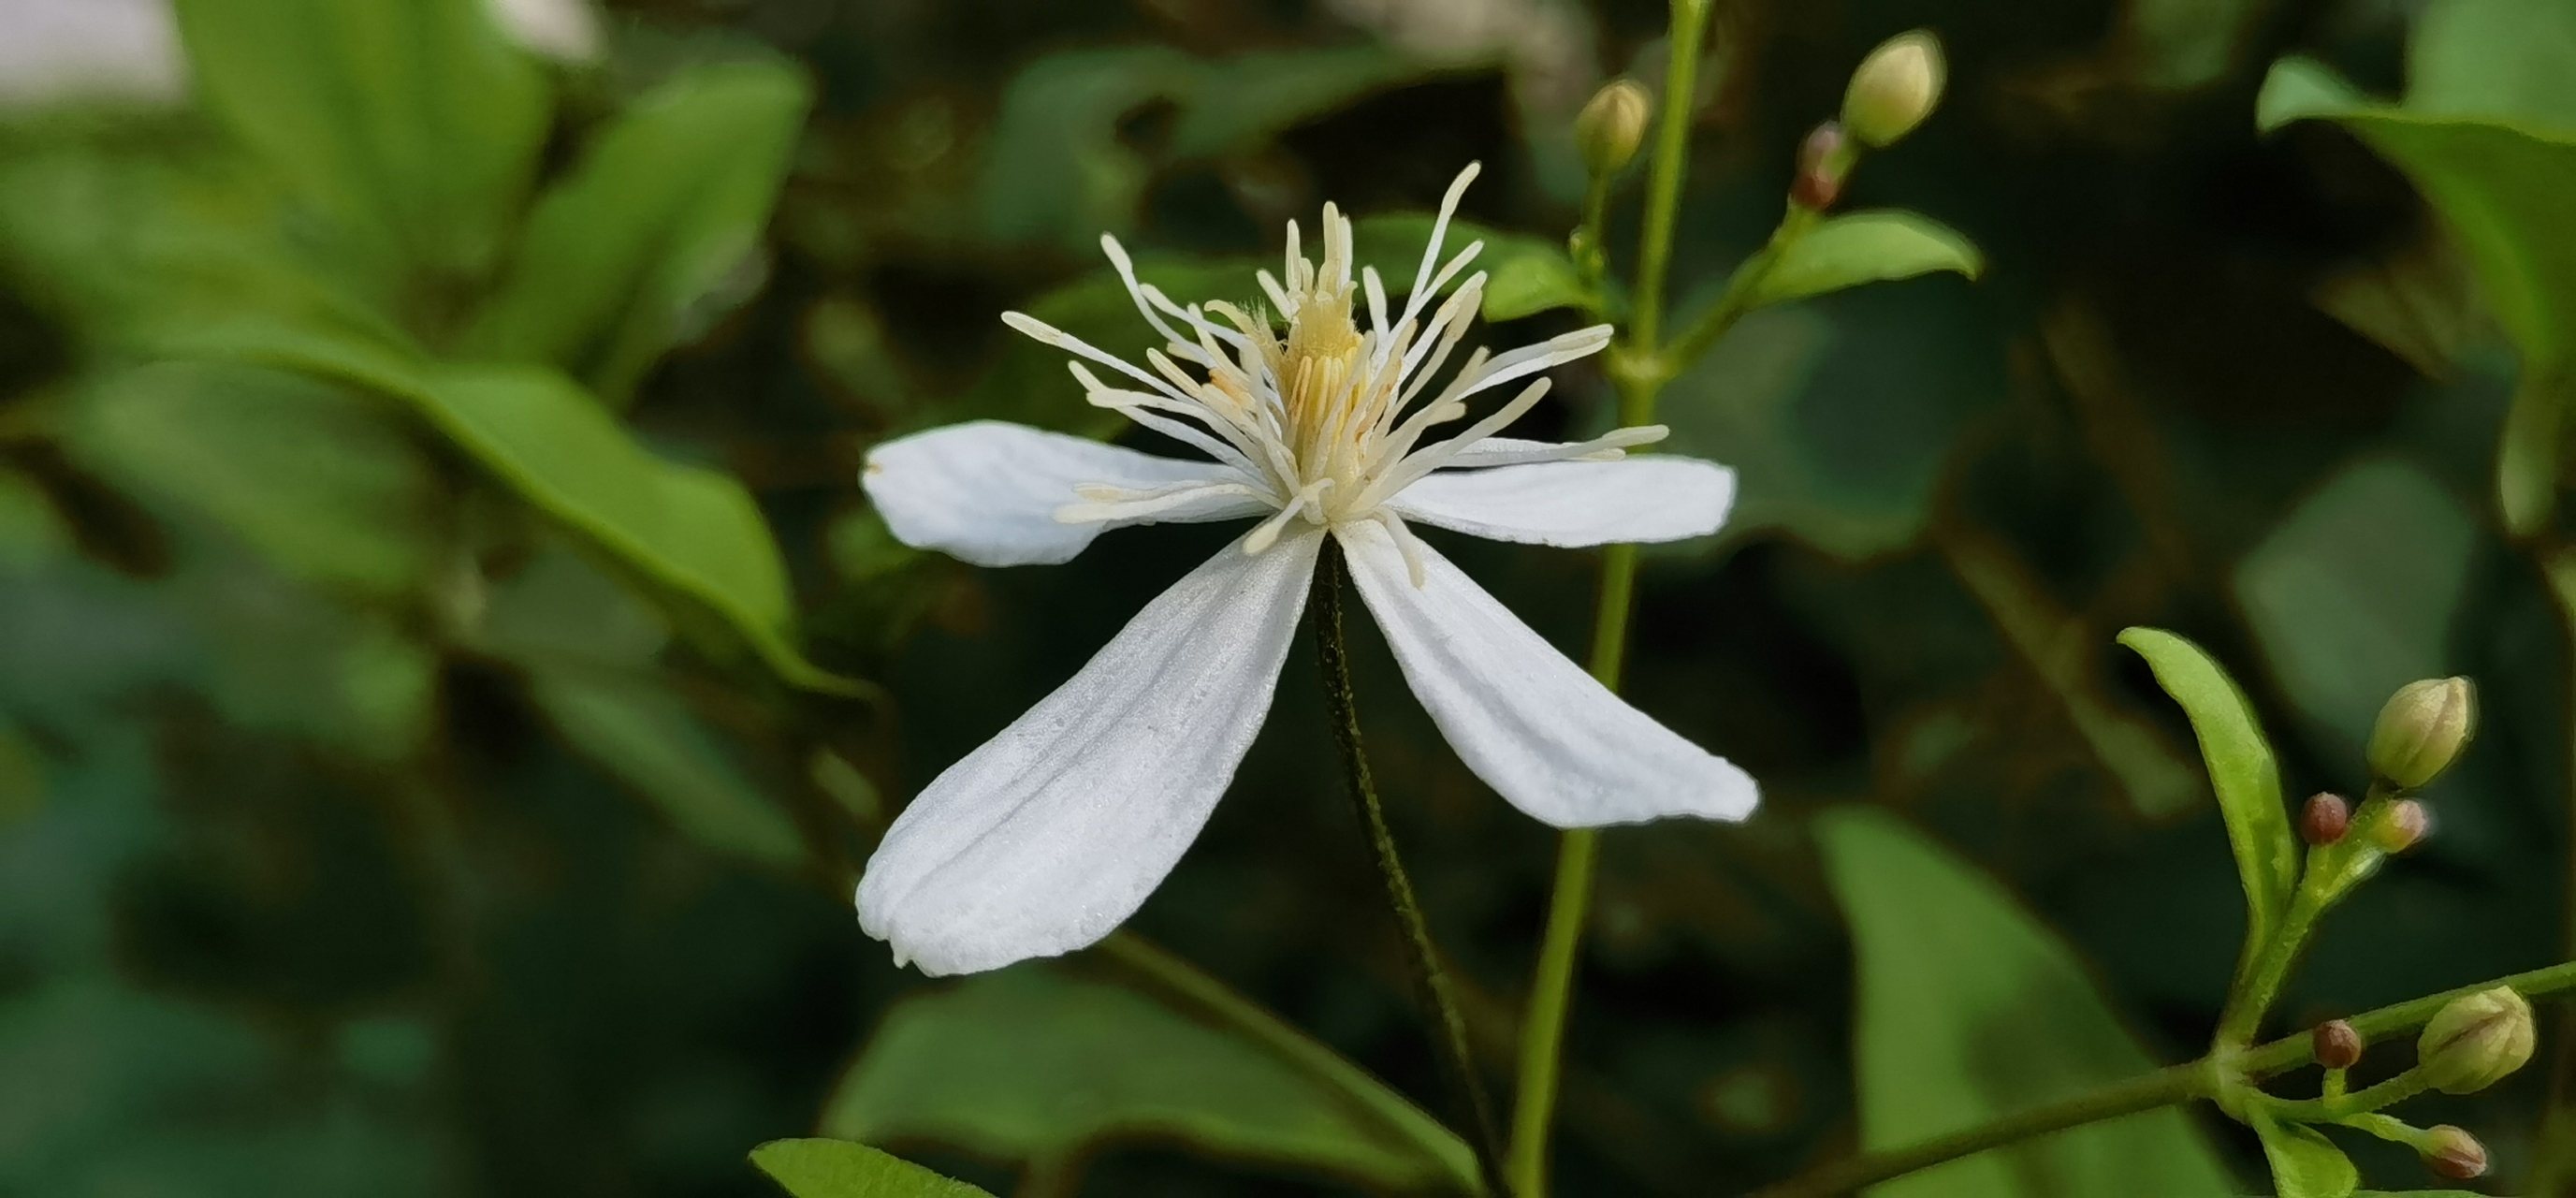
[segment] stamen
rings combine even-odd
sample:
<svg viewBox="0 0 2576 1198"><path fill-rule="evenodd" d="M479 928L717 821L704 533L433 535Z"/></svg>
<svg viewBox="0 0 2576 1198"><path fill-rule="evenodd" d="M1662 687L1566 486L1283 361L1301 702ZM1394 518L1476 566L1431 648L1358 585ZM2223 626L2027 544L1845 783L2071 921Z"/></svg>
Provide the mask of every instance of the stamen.
<svg viewBox="0 0 2576 1198"><path fill-rule="evenodd" d="M1257 555L1265 551L1275 543L1288 521L1315 505L1320 496L1331 487L1333 479L1323 478L1310 483L1296 493L1277 513L1265 520L1247 535L1244 542L1244 550L1249 555Z"/></svg>

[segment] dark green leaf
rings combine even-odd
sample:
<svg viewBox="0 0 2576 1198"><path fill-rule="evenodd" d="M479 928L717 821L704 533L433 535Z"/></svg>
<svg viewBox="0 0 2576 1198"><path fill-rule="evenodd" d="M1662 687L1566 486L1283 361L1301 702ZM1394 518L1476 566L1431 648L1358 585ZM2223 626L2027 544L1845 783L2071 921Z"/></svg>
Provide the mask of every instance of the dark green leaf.
<svg viewBox="0 0 2576 1198"><path fill-rule="evenodd" d="M2232 587L2270 668L2301 713L2336 734L2348 752L2357 754L2387 696L2409 681L2449 674L2446 643L2469 586L2476 518L2422 469L2403 461L2379 457L2340 471L2290 513L2237 567Z"/></svg>
<svg viewBox="0 0 2576 1198"><path fill-rule="evenodd" d="M2122 631L2118 640L2145 659L2168 694L2182 707L2194 728L2225 823L2249 907L2248 943L2266 943L2286 910L2298 873L2301 848L2291 827L2273 751L2243 691L2207 653L2191 641L2161 629L2133 627Z"/></svg>
<svg viewBox="0 0 2576 1198"><path fill-rule="evenodd" d="M942 1176L865 1145L822 1139L773 1140L753 1150L750 1160L795 1198L991 1198L987 1191Z"/></svg>
<svg viewBox="0 0 2576 1198"><path fill-rule="evenodd" d="M640 98L599 136L576 171L540 199L508 278L465 339L468 352L482 356L553 363L575 374L612 402L622 402L653 360L740 300L744 263L757 261L760 239L783 180L810 98L804 79L789 66L739 61L687 71Z"/></svg>
<svg viewBox="0 0 2576 1198"><path fill-rule="evenodd" d="M2257 1110L2250 1123L2260 1139L2273 1175L2277 1198L2352 1198L2359 1184L2359 1173L2351 1161L2316 1129L2300 1124L2285 1125Z"/></svg>
<svg viewBox="0 0 2576 1198"><path fill-rule="evenodd" d="M1981 253L1959 233L1916 213L1901 211L1864 211L1827 218L1796 240L1767 267L1748 298L1748 308L1777 304L1876 282L1898 280L1934 272L1951 271L1972 279L1981 275L1984 264Z"/></svg>
<svg viewBox="0 0 2576 1198"><path fill-rule="evenodd" d="M2119 1024L2072 953L1992 881L1882 811L1848 808L1825 813L1816 824L1831 882L1850 922L1857 968L1855 1051L1864 1146L1882 1148L1939 1135L2144 1073L2155 1066ZM2179 1109L2165 1108L2079 1128L1962 1159L1871 1188L1873 1198L2215 1198L2237 1192L2231 1178Z"/></svg>
<svg viewBox="0 0 2576 1198"><path fill-rule="evenodd" d="M893 1011L827 1105L820 1128L832 1136L872 1141L931 1140L1003 1160L1058 1159L1098 1140L1142 1138L1172 1141L1230 1156L1324 1169L1388 1189L1409 1190L1446 1185L1472 1190L1476 1167L1465 1146L1424 1119L1399 1128L1376 1109L1364 1108L1264 1047L1215 1030L1125 987L1068 977L1046 966L1025 966L969 979L956 988L908 1000Z"/></svg>
<svg viewBox="0 0 2576 1198"><path fill-rule="evenodd" d="M1443 261L1462 251L1469 243L1481 241L1484 248L1467 270L1489 273L1481 314L1486 320L1510 320L1561 307L1579 307L1598 311L1603 301L1582 283L1580 273L1558 241L1494 230L1470 222L1453 220L1444 236ZM1386 279L1391 295L1407 293L1417 272L1436 218L1425 213L1377 215L1354 223L1354 255L1360 265L1376 267Z"/></svg>
<svg viewBox="0 0 2576 1198"><path fill-rule="evenodd" d="M195 82L237 137L270 162L316 204L360 230L383 236L408 262L437 271L477 274L490 268L523 199L550 118L548 88L536 61L506 41L481 0L179 0L177 11Z"/></svg>
<svg viewBox="0 0 2576 1198"><path fill-rule="evenodd" d="M745 776L724 747L677 693L648 675L607 674L573 669L532 671L529 682L531 696L570 744L620 777L659 809L681 832L710 847L785 869L805 859L804 841L793 820Z"/></svg>
<svg viewBox="0 0 2576 1198"><path fill-rule="evenodd" d="M2408 109L2429 115L2455 115L2525 122L2539 128L2576 133L2576 76L2569 69L2576 61L2576 7L2561 0L2445 0L2422 9L2408 40Z"/></svg>

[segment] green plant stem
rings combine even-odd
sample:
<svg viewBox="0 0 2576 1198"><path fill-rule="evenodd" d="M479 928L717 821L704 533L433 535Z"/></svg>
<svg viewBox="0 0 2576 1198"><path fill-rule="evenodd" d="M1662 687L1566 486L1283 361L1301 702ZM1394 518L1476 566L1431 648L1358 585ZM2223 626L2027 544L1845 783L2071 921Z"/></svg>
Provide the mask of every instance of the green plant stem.
<svg viewBox="0 0 2576 1198"><path fill-rule="evenodd" d="M2221 1098L2230 1089L2314 1063L2314 1037L2301 1033L2230 1055L2216 1054L1912 1144L1864 1154L1836 1162L1758 1192L1757 1198L1827 1198L1983 1151L2057 1131L2200 1098ZM2347 1019L2367 1042L2382 1040L2419 1028L2450 1002L2503 984L2534 1000L2576 989L2576 960L2378 1008ZM2351 1107L2377 1087L2346 1099Z"/></svg>
<svg viewBox="0 0 2576 1198"><path fill-rule="evenodd" d="M2213 1053L2224 1054L2240 1051L2253 1042L2299 954L2303 951L2322 915L2378 867L2387 854L2376 845L2396 797L2375 784L2353 817L2344 836L2332 844L2311 848L2287 912L2234 980L2213 1043Z"/></svg>
<svg viewBox="0 0 2576 1198"><path fill-rule="evenodd" d="M2548 1091L2537 1129L2535 1158L2526 1184L2535 1198L2552 1198L2576 1190L2576 1120L2576 1005L2561 1011L2556 1024L2560 1039L2551 1057ZM2576 651L2576 552L2563 545L2543 543L2531 549L2572 651ZM2571 861L2562 942L2567 954L2576 958L2576 861ZM2576 760L2569 760L2570 808L2576 811ZM2569 706L2576 712L2576 670L2570 670ZM2576 759L2576 729L2571 729L2567 749ZM2570 838L2569 851L2576 854L2576 837ZM2551 454L2560 453L2553 440ZM2518 395L2515 407L2524 406Z"/></svg>
<svg viewBox="0 0 2576 1198"><path fill-rule="evenodd" d="M2064 1100L1906 1146L1852 1157L1758 1192L1757 1198L1827 1198L1983 1151L2073 1127L2214 1095L2218 1080L2206 1061L2174 1066Z"/></svg>
<svg viewBox="0 0 2576 1198"><path fill-rule="evenodd" d="M1476 1069L1466 1027L1375 790L1361 738L1349 668L1342 613L1343 562L1338 543L1326 537L1317 563L1310 599L1326 701L1348 788L1374 850L1375 861L1409 951L1419 993L1435 1025L1435 1036L1470 1125L1469 1132L1488 1189L1503 1194L1500 1147L1492 1112Z"/></svg>
<svg viewBox="0 0 2576 1198"><path fill-rule="evenodd" d="M1629 345L1649 352L1659 343L1661 312L1683 177L1686 173L1691 115L1711 0L1671 0L1668 38L1669 58L1654 149L1650 166L1635 305L1629 332Z"/></svg>
<svg viewBox="0 0 2576 1198"><path fill-rule="evenodd" d="M2311 1123L2340 1122L2376 1111L2422 1094L2429 1086L2419 1067L2377 1084L2348 1094L2304 1100L2288 1100L2264 1097L2264 1107L2285 1122Z"/></svg>

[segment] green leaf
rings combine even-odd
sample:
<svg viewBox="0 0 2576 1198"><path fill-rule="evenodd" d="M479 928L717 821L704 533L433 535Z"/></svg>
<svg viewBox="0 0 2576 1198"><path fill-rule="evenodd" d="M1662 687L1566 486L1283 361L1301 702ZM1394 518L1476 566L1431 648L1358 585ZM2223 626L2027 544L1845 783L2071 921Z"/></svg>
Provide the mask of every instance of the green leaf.
<svg viewBox="0 0 2576 1198"><path fill-rule="evenodd" d="M1480 313L1488 321L1511 320L1562 307L1577 307L1598 312L1604 299L1583 284L1579 271L1560 243L1542 238L1500 231L1454 219L1444 235L1443 260L1456 255L1472 242L1483 241L1483 249L1467 269L1489 274ZM1436 218L1430 214L1405 213L1373 216L1354 223L1354 256L1360 265L1375 266L1385 278L1392 296L1410 291Z"/></svg>
<svg viewBox="0 0 2576 1198"><path fill-rule="evenodd" d="M2576 15L2576 7L2561 0L2440 0L2424 7L2409 37L2407 109L2426 114L2495 118L2576 133Z"/></svg>
<svg viewBox="0 0 2576 1198"><path fill-rule="evenodd" d="M992 1198L986 1190L953 1180L865 1145L822 1139L790 1139L763 1143L750 1154L751 1161L795 1198Z"/></svg>
<svg viewBox="0 0 2576 1198"><path fill-rule="evenodd" d="M86 463L144 494L159 496L213 517L288 572L362 595L388 597L408 592L426 578L434 550L437 483L430 462L402 421L399 409L312 377L280 370L223 363L161 363L113 373L79 394L67 432L69 444Z"/></svg>
<svg viewBox="0 0 2576 1198"><path fill-rule="evenodd" d="M2387 696L2409 681L2451 673L2446 645L2467 593L2477 524L2472 512L2420 468L2401 460L2375 457L2342 469L2293 510L2236 568L2232 588L2271 671L2303 715L2334 734L2347 754L2358 754Z"/></svg>
<svg viewBox="0 0 2576 1198"><path fill-rule="evenodd" d="M663 459L636 441L601 404L559 373L539 367L433 365L390 346L262 322L206 327L160 347L171 356L228 358L281 365L377 390L405 401L521 497L657 588L683 618L710 612L789 684L855 696L871 689L816 668L798 652L784 564L757 504L739 482L716 472Z"/></svg>
<svg viewBox="0 0 2576 1198"><path fill-rule="evenodd" d="M973 418L1001 419L1085 436L1109 438L1130 426L1124 416L1090 405L1066 366L1073 356L1004 328L995 318L993 364L963 398L923 414L920 424L943 424ZM1039 297L1023 309L1030 315L1106 351L1141 365L1145 350L1162 346L1163 339L1140 313L1116 272L1105 268ZM1215 260L1149 255L1134 260L1141 281L1158 287L1179 304L1221 299L1251 307L1260 293L1255 275L1258 265L1250 260Z"/></svg>
<svg viewBox="0 0 2576 1198"><path fill-rule="evenodd" d="M1961 1129L2147 1072L2155 1067L2114 1016L2071 951L1991 880L1882 811L1847 807L1820 815L1816 828L1830 879L1850 924L1856 960L1855 1049L1863 1144L1882 1149ZM1871 1188L1872 1198L2215 1198L2237 1192L2231 1177L2178 1108L2166 1108L2081 1127L1962 1159Z"/></svg>
<svg viewBox="0 0 2576 1198"><path fill-rule="evenodd" d="M1974 280L1984 269L1983 256L1964 236L1926 217L1907 211L1866 211L1826 218L1796 240L1766 268L1747 300L1748 308L1778 304L1875 282L1898 280L1941 271L1955 272Z"/></svg>
<svg viewBox="0 0 2576 1198"><path fill-rule="evenodd" d="M639 99L599 136L572 174L541 197L508 277L464 340L468 354L561 365L612 402L622 402L655 359L745 297L738 285L744 263L757 261L761 236L782 185L811 95L801 75L790 66L738 61L685 71Z"/></svg>
<svg viewBox="0 0 2576 1198"><path fill-rule="evenodd" d="M2261 1142L2274 1179L2277 1198L2352 1198L2360 1182L2357 1169L2345 1154L2314 1128L2296 1124L2283 1124L2257 1109L2250 1123Z"/></svg>
<svg viewBox="0 0 2576 1198"><path fill-rule="evenodd" d="M476 275L490 268L523 199L551 116L547 83L535 60L505 40L481 0L179 0L176 13L196 83L209 104L242 141L270 162L315 204L355 227L383 237L410 263L437 271Z"/></svg>
<svg viewBox="0 0 2576 1198"><path fill-rule="evenodd" d="M2134 626L2123 631L2117 640L2146 660L2163 688L2184 710L2193 727L2219 803L2249 907L2248 945L2266 943L2284 915L2297 880L2301 849L2290 823L2273 751L2245 694L2214 659L2192 641L2160 629Z"/></svg>
<svg viewBox="0 0 2576 1198"><path fill-rule="evenodd" d="M1213 1029L1125 987L1070 977L1053 966L1024 966L972 978L951 989L908 999L893 1010L825 1108L820 1129L831 1136L870 1141L930 1141L1001 1160L1059 1159L1099 1140L1140 1138L1175 1142L1236 1158L1322 1169L1383 1189L1475 1188L1475 1165L1465 1146L1425 1119L1403 1126L1333 1090L1267 1048ZM1423 1141L1425 1127L1441 1138L1435 1150Z"/></svg>

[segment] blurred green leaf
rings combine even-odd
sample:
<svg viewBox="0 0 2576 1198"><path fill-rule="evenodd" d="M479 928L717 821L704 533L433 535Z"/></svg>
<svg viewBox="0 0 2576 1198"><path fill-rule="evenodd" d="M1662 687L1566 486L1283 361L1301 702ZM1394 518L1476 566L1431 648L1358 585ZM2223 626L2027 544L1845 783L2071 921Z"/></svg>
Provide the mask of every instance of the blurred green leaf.
<svg viewBox="0 0 2576 1198"><path fill-rule="evenodd" d="M1130 427L1124 416L1090 405L1066 366L1073 356L1003 328L996 316L993 324L997 341L991 365L964 397L924 414L923 424L941 424L976 418L1000 419L1096 438L1109 438ZM1044 294L1024 308L1029 315L1140 366L1146 349L1162 347L1163 339L1141 315L1117 273L1106 268ZM1260 294L1252 261L1150 255L1134 260L1141 281L1158 287L1180 305L1220 298L1252 308Z"/></svg>
<svg viewBox="0 0 2576 1198"><path fill-rule="evenodd" d="M1047 240L1082 253L1102 231L1128 232L1146 184L1157 169L1248 148L1301 120L1322 114L1370 92L1427 72L1422 65L1374 44L1285 51L1259 51L1225 59L1200 59L1163 46L1063 51L1040 58L1021 71L1005 91L986 150L978 202L986 234L1001 242ZM1169 127L1162 137L1121 126L1159 103L1170 106Z"/></svg>
<svg viewBox="0 0 2576 1198"><path fill-rule="evenodd" d="M793 820L740 770L721 743L679 696L650 676L569 669L533 671L528 682L532 698L570 744L617 775L660 810L683 833L708 846L782 869L797 866L806 856L803 838Z"/></svg>
<svg viewBox="0 0 2576 1198"><path fill-rule="evenodd" d="M2339 737L2343 751L2357 753L2387 697L2406 682L2446 675L2450 629L2466 597L2476 525L2472 514L2425 471L2404 461L2379 457L2349 466L2324 483L2239 562L2232 587L2269 666L2301 713Z"/></svg>
<svg viewBox="0 0 2576 1198"><path fill-rule="evenodd" d="M1443 260L1453 257L1471 242L1482 241L1484 248L1467 270L1489 273L1481 315L1488 321L1512 320L1560 307L1579 307L1598 312L1604 299L1583 284L1579 271L1559 243L1544 238L1498 231L1466 221L1454 220L1444 234ZM1436 218L1429 214L1405 213L1374 216L1354 222L1354 256L1360 265L1374 265L1385 277L1392 295L1410 290Z"/></svg>
<svg viewBox="0 0 2576 1198"><path fill-rule="evenodd" d="M116 372L81 391L66 434L81 458L127 486L203 510L293 574L368 596L397 596L420 585L435 551L437 486L431 464L385 402L310 377L280 370L221 363L162 363Z"/></svg>
<svg viewBox="0 0 2576 1198"><path fill-rule="evenodd" d="M2249 909L2247 945L2266 944L2285 913L2298 876L2301 848L2291 827L2272 747L2243 691L2216 661L2193 642L2161 629L2134 627L2124 630L2117 640L2144 658L2167 693L2182 707L2194 728L2225 823Z"/></svg>
<svg viewBox="0 0 2576 1198"><path fill-rule="evenodd" d="M276 364L367 387L406 401L516 493L682 604L674 609L685 617L703 609L719 618L786 682L806 688L848 694L870 693L864 685L823 671L806 660L797 647L784 564L757 504L739 482L710 470L664 460L636 441L599 402L557 372L537 367L433 365L391 346L262 322L210 326L161 347L176 357L205 356Z"/></svg>
<svg viewBox="0 0 2576 1198"><path fill-rule="evenodd" d="M1864 211L1826 218L1789 246L1763 273L1746 301L1748 308L1778 304L1875 282L1899 280L1946 270L1974 279L1984 271L1983 256L1964 236L1926 217L1907 211Z"/></svg>
<svg viewBox="0 0 2576 1198"><path fill-rule="evenodd" d="M752 1151L750 1160L795 1198L992 1198L985 1190L953 1180L864 1145L824 1139L771 1140Z"/></svg>
<svg viewBox="0 0 2576 1198"><path fill-rule="evenodd" d="M536 61L505 40L482 0L179 0L175 9L197 87L231 130L324 210L388 241L408 261L437 272L476 276L492 267L525 195L550 119L549 87Z"/></svg>
<svg viewBox="0 0 2576 1198"><path fill-rule="evenodd" d="M2561 0L2434 0L2417 16L2408 42L2408 110L2425 114L2495 118L2576 133L2576 18L2576 7Z"/></svg>
<svg viewBox="0 0 2576 1198"><path fill-rule="evenodd" d="M727 283L759 255L759 243L801 130L811 91L798 71L780 64L735 61L687 70L639 99L602 132L572 174L540 198L507 278L462 342L468 355L553 363L584 379L596 393L621 406L652 362L746 297Z"/></svg>
<svg viewBox="0 0 2576 1198"><path fill-rule="evenodd" d="M1857 969L1855 1050L1863 1142L1869 1148L1889 1147L1945 1133L2147 1072L2156 1066L2120 1026L2073 954L1991 880L1882 811L1849 807L1822 814L1815 825L1831 883L1850 921ZM2060 1198L2217 1198L2237 1192L2234 1182L2179 1109L2165 1108L2078 1128L1956 1161L1871 1188L1872 1198Z"/></svg>
<svg viewBox="0 0 2576 1198"><path fill-rule="evenodd" d="M2352 1198L2359 1183L2358 1170L2347 1157L2316 1129L2302 1125L2285 1125L2256 1109L2250 1124L2260 1139L2274 1179L2277 1198Z"/></svg>
<svg viewBox="0 0 2576 1198"><path fill-rule="evenodd" d="M1048 966L1024 966L968 979L956 987L908 1000L893 1010L825 1108L820 1130L837 1137L875 1142L934 1141L1003 1160L1059 1159L1097 1141L1136 1138L1172 1141L1228 1156L1323 1169L1385 1189L1474 1188L1473 1158L1453 1140L1436 1153L1376 1111L1362 1107L1262 1046L1219 1032L1125 987L1069 977Z"/></svg>

